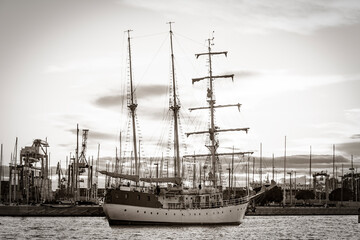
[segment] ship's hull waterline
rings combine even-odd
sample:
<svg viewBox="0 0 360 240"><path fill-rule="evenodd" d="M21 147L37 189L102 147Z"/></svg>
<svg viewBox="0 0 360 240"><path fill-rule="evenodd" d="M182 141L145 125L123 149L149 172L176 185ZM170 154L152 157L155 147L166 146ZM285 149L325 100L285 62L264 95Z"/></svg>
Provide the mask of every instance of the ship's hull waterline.
<svg viewBox="0 0 360 240"><path fill-rule="evenodd" d="M105 213L108 219L110 225L146 225L148 224L175 225L239 225L243 220L247 207L248 203L243 203L243 204L227 206L218 208L192 209L172 209L154 208L117 204L105 203L103 207Z"/></svg>

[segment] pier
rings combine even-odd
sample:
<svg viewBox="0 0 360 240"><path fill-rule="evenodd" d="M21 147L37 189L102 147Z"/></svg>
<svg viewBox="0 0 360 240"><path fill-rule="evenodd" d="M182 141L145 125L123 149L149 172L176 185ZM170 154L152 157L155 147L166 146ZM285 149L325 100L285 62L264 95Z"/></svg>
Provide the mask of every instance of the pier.
<svg viewBox="0 0 360 240"><path fill-rule="evenodd" d="M105 216L103 211L102 206L69 206L63 205L55 206L57 205L39 206L22 205L16 206L6 206L2 205L4 206L0 206L0 216L29 216L33 217L40 216L48 216L50 217L61 216L65 217L70 216L92 216Z"/></svg>
<svg viewBox="0 0 360 240"><path fill-rule="evenodd" d="M358 207L344 207L340 208L336 207L327 208L323 207L284 207L286 208L280 207L268 207L258 206L260 207L256 207L255 211L251 211L251 210L246 213L246 216L265 216L288 215L357 215L358 213Z"/></svg>

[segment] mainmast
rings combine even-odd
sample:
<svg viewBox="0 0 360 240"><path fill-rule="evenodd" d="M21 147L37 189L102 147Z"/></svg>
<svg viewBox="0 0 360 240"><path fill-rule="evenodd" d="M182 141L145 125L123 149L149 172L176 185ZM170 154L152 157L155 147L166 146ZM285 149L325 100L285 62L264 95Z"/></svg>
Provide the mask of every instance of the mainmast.
<svg viewBox="0 0 360 240"><path fill-rule="evenodd" d="M176 82L175 75L174 58L173 47L173 43L172 38L173 34L171 26L171 24L175 22L167 22L170 26L170 32L169 30L170 36L171 53L172 71L172 77L173 103L171 107L170 105L170 109L173 111L174 121L174 176L176 177L180 177L180 163L179 144L178 123L178 114L180 107L177 103Z"/></svg>
<svg viewBox="0 0 360 240"><path fill-rule="evenodd" d="M208 131L203 131L197 132L187 133L187 136L194 134L202 134L209 133L210 142L210 146L206 146L209 148L213 171L213 176L212 181L215 188L217 187L217 181L216 172L217 174L216 164L217 156L222 155L228 155L226 154L219 154L216 152L218 147L218 142L215 138L215 133L219 132L234 131L245 131L247 132L249 128L222 129L222 130L218 129L215 125L215 120L214 116L215 108L237 106L240 110L240 104L221 105L215 106L215 97L213 91L213 80L219 78L231 78L233 81L234 74L228 75L213 75L212 68L212 55L219 55L223 54L227 57L227 52L212 52L211 50L212 42L214 38L206 40L208 41L208 52L204 53L196 54L196 58L203 55L207 55L209 64L209 76L204 77L200 78L196 78L192 79L192 83L194 83L205 79L209 79L209 88L207 89L208 107L191 108L191 110L210 109L210 127ZM241 155L247 154L244 152L240 152L236 154L243 154ZM196 156L201 156L200 154ZM246 152L251 153L253 152Z"/></svg>
<svg viewBox="0 0 360 240"><path fill-rule="evenodd" d="M135 113L137 106L137 105L134 98L134 91L132 77L132 71L131 52L130 35L130 31L133 31L131 30L127 30L128 36L128 45L129 63L129 67L130 87L130 100L128 104L128 107L130 111L132 123L133 141L133 150L135 162L135 175L139 175L138 162L137 148L136 141L136 134L135 117Z"/></svg>

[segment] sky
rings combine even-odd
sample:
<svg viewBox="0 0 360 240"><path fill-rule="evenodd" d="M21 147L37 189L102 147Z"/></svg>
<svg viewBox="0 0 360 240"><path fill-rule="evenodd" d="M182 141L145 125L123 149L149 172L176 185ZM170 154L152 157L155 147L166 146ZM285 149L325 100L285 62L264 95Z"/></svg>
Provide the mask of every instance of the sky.
<svg viewBox="0 0 360 240"><path fill-rule="evenodd" d="M34 139L48 139L51 155L51 166L60 161L64 167L66 156L75 152L77 123L81 129L89 129L87 156L96 158L99 143L102 168L107 160L115 157L116 147L120 148L119 137L121 131L123 155L130 154L131 148L127 122L126 96L128 79L127 40L126 30L130 30L133 72L138 106L137 111L141 157L167 156L173 153L168 142L171 123L168 112L171 69L168 21L173 21L176 78L181 104L181 147L181 154L206 153L204 136L183 136L188 132L208 129L208 111L188 111L190 107L206 106L206 82L192 84L190 79L207 75L207 63L205 58L196 59L194 54L207 51L206 39L213 38L213 51L228 51L227 57L217 55L213 60L214 74L235 74L234 82L228 79L214 79L217 104L242 104L240 113L236 108L220 109L216 110L216 125L222 128L250 127L249 134L239 132L219 135L219 152L252 151L258 159L260 142L263 156L268 158L264 164L269 167L272 154L278 159L276 167L281 169L286 135L290 169L306 174L310 145L319 170L332 171L332 150L335 143L337 164L349 167L349 160L353 154L355 167L360 163L360 1L343 1L229 0L222 1L208 0L183 1L179 0L118 0L90 1L0 0L0 143L4 145L3 164L8 164L14 148L15 138L19 138L18 149L31 145Z"/></svg>

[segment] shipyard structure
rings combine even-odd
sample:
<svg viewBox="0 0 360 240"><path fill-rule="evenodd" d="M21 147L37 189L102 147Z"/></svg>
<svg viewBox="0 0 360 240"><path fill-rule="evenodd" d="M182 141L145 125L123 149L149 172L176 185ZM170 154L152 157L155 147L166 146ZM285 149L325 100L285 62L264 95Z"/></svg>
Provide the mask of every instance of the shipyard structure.
<svg viewBox="0 0 360 240"><path fill-rule="evenodd" d="M62 169L60 160L57 164L56 169L50 166L50 154L48 150L49 145L47 140L35 139L31 146L26 146L20 149L18 157L17 145L18 141L16 138L14 152L11 156L11 160L8 167L3 166L2 162L3 150L1 144L0 195L0 203L10 204L8 205L19 204L34 205L48 203L62 203L73 204L80 203L93 204L98 203L98 197L104 195L104 189L98 189L98 176L93 165L94 160L86 157L88 130L86 129L82 130L82 139L80 148L79 146L79 129L77 126L77 140L75 154L66 157L66 167ZM57 181L57 189L52 191L53 181ZM97 158L96 164L100 163Z"/></svg>

